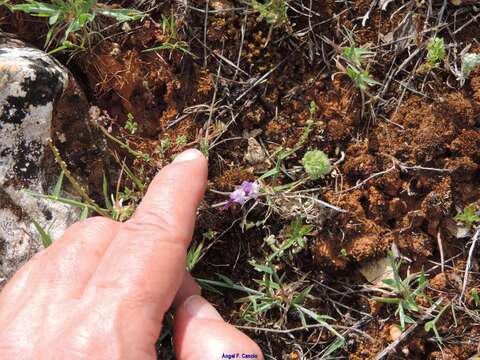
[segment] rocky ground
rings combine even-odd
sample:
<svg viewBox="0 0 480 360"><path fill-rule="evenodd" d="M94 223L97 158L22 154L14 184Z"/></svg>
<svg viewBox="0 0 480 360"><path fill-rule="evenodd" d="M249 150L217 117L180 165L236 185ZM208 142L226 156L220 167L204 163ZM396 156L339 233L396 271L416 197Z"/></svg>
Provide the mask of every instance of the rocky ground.
<svg viewBox="0 0 480 360"><path fill-rule="evenodd" d="M135 0L98 4L89 11L97 16L75 32L65 33L76 14L71 12L54 26L33 11L11 3L2 9L2 29L52 55L27 55L27 59L46 57L44 68L61 70L54 80L21 82L10 60L20 49L0 45L2 115L0 119L0 253L3 278L42 245L33 220L50 231L52 240L71 220L55 214L68 206L73 216L99 213L121 221L128 219L153 175L179 152L192 146L201 149L210 159L209 189L200 210L188 266L225 317L258 341L268 359L309 359L332 358L367 359L474 359L479 354L480 288L477 256L480 219L480 68L465 59L480 59L480 6L477 1L339 1L299 0L244 1L224 0L161 1ZM329 170L316 177L308 169L305 153L319 149L329 157ZM242 203L229 201L231 194L245 181L260 185L259 195ZM172 358L168 319L159 343L159 359ZM40 118L35 127L35 150L24 141L30 130L29 119ZM103 15L103 9L131 9L127 19ZM28 200L17 193L24 187L45 195ZM46 100L34 97L57 80L58 85ZM32 165L36 174L20 170L19 159ZM56 186L61 167L65 174L61 194ZM22 246L16 245L18 231L22 233ZM69 204L59 203L58 199L75 199ZM19 81L24 94L13 85ZM31 70L22 76L32 79Z"/></svg>

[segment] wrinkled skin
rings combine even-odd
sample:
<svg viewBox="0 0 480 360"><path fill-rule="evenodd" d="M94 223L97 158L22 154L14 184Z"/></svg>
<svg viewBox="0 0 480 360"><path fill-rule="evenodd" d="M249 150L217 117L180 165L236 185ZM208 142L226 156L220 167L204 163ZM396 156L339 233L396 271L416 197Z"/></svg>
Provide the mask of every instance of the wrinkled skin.
<svg viewBox="0 0 480 360"><path fill-rule="evenodd" d="M199 287L185 271L186 252L193 232L196 209L203 195L207 180L207 161L197 150L188 150L178 156L174 162L163 169L152 182L145 197L131 220L121 223L98 217L79 222L70 227L61 238L47 249L37 254L17 272L0 294L0 359L156 359L154 346L160 332L164 314L173 304L176 309L174 326L176 355L179 360L200 359L222 359L222 353L257 354L259 359L263 359L260 349L253 341L232 326L224 322L214 307L201 297Z"/></svg>

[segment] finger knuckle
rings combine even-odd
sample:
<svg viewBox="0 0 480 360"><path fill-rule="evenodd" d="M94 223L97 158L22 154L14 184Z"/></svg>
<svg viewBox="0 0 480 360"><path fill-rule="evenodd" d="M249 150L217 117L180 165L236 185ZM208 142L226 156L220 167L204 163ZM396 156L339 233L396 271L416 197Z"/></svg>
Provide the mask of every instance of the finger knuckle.
<svg viewBox="0 0 480 360"><path fill-rule="evenodd" d="M133 236L151 236L154 238L160 238L164 241L175 243L185 243L188 237L189 236L185 230L180 227L177 227L169 218L169 216L164 216L157 214L152 214L151 212L147 212L139 216L133 218L123 224L123 231L130 234Z"/></svg>
<svg viewBox="0 0 480 360"><path fill-rule="evenodd" d="M108 227L117 224L114 220L104 217L98 216L94 216L96 217L91 217L84 220L78 223L79 224L86 226L100 228Z"/></svg>

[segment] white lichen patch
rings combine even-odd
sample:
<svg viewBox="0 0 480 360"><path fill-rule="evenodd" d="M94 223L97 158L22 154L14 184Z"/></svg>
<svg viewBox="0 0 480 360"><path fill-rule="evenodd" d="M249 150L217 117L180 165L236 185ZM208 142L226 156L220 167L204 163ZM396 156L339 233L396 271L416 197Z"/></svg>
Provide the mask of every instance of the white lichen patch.
<svg viewBox="0 0 480 360"><path fill-rule="evenodd" d="M33 218L47 231L53 240L60 237L68 226L78 218L78 210L65 204L35 197L27 193L25 189L40 193L50 190L54 185L48 183L46 173L52 173L53 163L45 163L45 156L49 150L48 139L53 136L52 121L55 101L59 99L67 85L69 74L67 70L56 61L40 50L28 47L17 40L8 39L0 32L0 249L0 287L3 279L8 279L18 267L41 247L40 237L32 221Z"/></svg>
<svg viewBox="0 0 480 360"><path fill-rule="evenodd" d="M34 181L29 181L37 176L38 169L43 158L45 146L50 135L52 119L53 103L56 97L60 96L68 81L68 72L42 51L36 49L23 47L19 48L18 42L12 42L3 46L0 56L0 70L1 74L0 91L0 136L2 140L0 144L0 185L25 173L25 179L16 179L18 183L36 185Z"/></svg>
<svg viewBox="0 0 480 360"><path fill-rule="evenodd" d="M8 237L4 238L0 238L0 245L3 250L0 265L0 285L7 279L11 272L23 262L30 257L30 254L35 253L39 247L39 243L31 241L32 233L25 223L21 221L15 213L9 209L4 208L0 208L0 234L8 234Z"/></svg>

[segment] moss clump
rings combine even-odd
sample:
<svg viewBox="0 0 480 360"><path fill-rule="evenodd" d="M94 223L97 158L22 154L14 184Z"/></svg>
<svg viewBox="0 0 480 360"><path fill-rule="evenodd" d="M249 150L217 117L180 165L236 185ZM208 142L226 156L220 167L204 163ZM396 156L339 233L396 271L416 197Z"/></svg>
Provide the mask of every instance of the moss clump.
<svg viewBox="0 0 480 360"><path fill-rule="evenodd" d="M327 155L323 152L319 150L313 150L306 152L302 160L305 171L312 180L316 180L331 172L332 166L330 161Z"/></svg>

